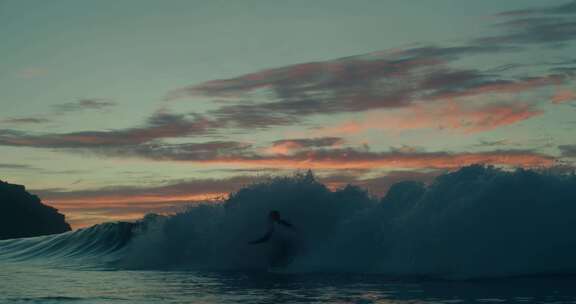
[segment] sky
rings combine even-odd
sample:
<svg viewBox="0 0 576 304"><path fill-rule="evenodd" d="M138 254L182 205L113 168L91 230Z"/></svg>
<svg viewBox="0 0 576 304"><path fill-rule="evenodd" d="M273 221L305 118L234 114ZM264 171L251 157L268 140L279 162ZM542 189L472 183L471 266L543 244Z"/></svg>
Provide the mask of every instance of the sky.
<svg viewBox="0 0 576 304"><path fill-rule="evenodd" d="M192 202L223 198L229 192L266 177L313 169L319 180L334 188L350 183L363 186L375 195L383 195L392 183L407 179L429 181L440 173L477 162L508 168L572 168L576 160L576 57L576 1L536 0L498 1L494 0L278 1L166 1L126 0L80 1L0 0L0 180L21 184L66 215L69 222L76 228L107 221L136 219L149 212L172 212Z"/></svg>

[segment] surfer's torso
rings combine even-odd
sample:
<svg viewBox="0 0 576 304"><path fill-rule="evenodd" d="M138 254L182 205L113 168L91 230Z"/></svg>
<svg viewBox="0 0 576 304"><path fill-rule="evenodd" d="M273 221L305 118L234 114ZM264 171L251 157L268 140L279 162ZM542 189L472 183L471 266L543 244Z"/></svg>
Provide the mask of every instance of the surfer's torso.
<svg viewBox="0 0 576 304"><path fill-rule="evenodd" d="M293 226L289 223L282 220L271 221L269 228L270 236L269 243L270 247L269 258L269 267L285 267L292 261L297 251L297 242L296 233Z"/></svg>

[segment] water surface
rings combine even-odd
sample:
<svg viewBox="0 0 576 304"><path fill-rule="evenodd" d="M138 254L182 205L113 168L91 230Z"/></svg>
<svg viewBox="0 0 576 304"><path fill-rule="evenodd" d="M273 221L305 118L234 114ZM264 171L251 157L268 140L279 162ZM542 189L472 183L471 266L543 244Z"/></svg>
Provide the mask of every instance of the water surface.
<svg viewBox="0 0 576 304"><path fill-rule="evenodd" d="M576 277L543 277L492 279L463 281L438 280L418 278L393 278L380 275L338 274L283 274L260 272L236 272L163 271L155 270L137 271L65 268L28 263L0 263L0 303L576 303Z"/></svg>

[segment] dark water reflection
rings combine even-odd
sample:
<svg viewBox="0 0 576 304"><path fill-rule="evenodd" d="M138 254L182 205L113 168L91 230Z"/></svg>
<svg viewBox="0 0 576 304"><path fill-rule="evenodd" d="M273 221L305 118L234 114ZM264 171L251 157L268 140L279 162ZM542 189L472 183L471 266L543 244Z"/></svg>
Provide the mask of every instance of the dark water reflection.
<svg viewBox="0 0 576 304"><path fill-rule="evenodd" d="M375 275L355 275L285 274L234 272L149 271L114 271L59 269L17 264L0 264L0 303L576 303L576 277L543 277L496 279L467 281L447 281L424 279L404 279Z"/></svg>
<svg viewBox="0 0 576 304"><path fill-rule="evenodd" d="M212 273L203 275L213 278L221 283L223 293L236 293L240 291L248 293L264 295L262 303L327 302L350 303L483 303L495 302L522 303L576 303L576 277L535 277L457 281L422 279L393 278L375 275L347 275L343 274L327 275L310 274L302 275L270 274Z"/></svg>

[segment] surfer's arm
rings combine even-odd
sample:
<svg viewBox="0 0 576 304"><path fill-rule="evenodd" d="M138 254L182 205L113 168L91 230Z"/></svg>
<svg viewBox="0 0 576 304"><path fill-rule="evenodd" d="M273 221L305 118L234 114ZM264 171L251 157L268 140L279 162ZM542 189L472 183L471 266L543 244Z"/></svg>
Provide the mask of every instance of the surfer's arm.
<svg viewBox="0 0 576 304"><path fill-rule="evenodd" d="M270 225L267 232L264 236L260 238L249 242L249 244L258 244L266 242L271 238L273 231L273 227L274 226Z"/></svg>
<svg viewBox="0 0 576 304"><path fill-rule="evenodd" d="M284 226L289 228L294 229L294 226L290 223L288 221L282 220L280 220L277 222Z"/></svg>
<svg viewBox="0 0 576 304"><path fill-rule="evenodd" d="M260 238L256 240L251 241L249 244L258 244L266 242L270 239L271 235L271 233L267 233L267 234Z"/></svg>

